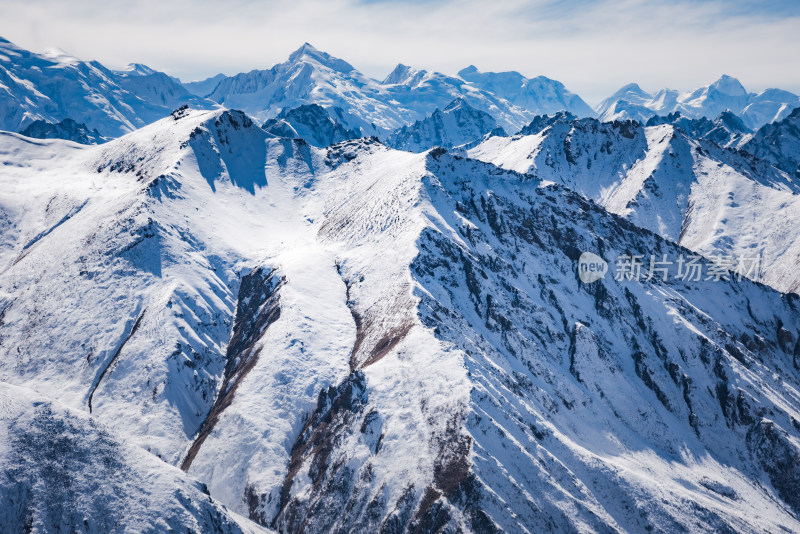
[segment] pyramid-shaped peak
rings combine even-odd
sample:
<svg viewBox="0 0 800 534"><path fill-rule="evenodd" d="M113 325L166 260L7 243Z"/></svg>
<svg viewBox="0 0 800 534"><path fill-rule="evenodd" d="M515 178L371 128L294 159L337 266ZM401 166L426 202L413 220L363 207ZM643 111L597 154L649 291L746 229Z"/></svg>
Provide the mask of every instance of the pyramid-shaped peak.
<svg viewBox="0 0 800 534"><path fill-rule="evenodd" d="M461 70L457 73L458 75L459 76L463 78L472 74L478 73L480 72L478 68L477 67L473 65L469 65L469 66Z"/></svg>
<svg viewBox="0 0 800 534"><path fill-rule="evenodd" d="M309 43L306 42L289 56L289 63L314 62L340 72L345 73L355 70L353 66L341 59L334 57L329 54L318 49Z"/></svg>
<svg viewBox="0 0 800 534"><path fill-rule="evenodd" d="M410 67L399 62L397 65L391 72L382 82L382 84L395 84L400 83L408 77L413 69Z"/></svg>
<svg viewBox="0 0 800 534"><path fill-rule="evenodd" d="M738 79L725 74L723 75L709 86L709 87L725 94L738 96L747 94L745 89Z"/></svg>
<svg viewBox="0 0 800 534"><path fill-rule="evenodd" d="M320 52L318 49L311 44L307 42L305 42L292 54L298 54L309 53Z"/></svg>
<svg viewBox="0 0 800 534"><path fill-rule="evenodd" d="M729 109L722 112L713 123L725 126L728 129L735 132L744 132L749 133L751 130L747 128L741 118Z"/></svg>
<svg viewBox="0 0 800 534"><path fill-rule="evenodd" d="M621 87L615 94L619 95L631 93L644 96L651 96L639 86L638 83L630 83Z"/></svg>
<svg viewBox="0 0 800 534"><path fill-rule="evenodd" d="M413 86L417 84L424 78L427 73L425 70L419 70L409 66L399 63L393 70L381 83L385 85L402 84Z"/></svg>
<svg viewBox="0 0 800 534"><path fill-rule="evenodd" d="M456 110L465 108L471 110L475 109L471 107L463 97L457 97L449 104L444 108L443 112L448 112Z"/></svg>

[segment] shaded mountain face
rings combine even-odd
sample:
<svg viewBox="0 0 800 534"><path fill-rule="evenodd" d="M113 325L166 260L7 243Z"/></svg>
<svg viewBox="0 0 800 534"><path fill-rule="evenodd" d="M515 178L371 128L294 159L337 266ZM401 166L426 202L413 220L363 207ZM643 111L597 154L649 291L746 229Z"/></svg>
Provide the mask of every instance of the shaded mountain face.
<svg viewBox="0 0 800 534"><path fill-rule="evenodd" d="M143 450L126 444L126 440L82 411L69 408L30 390L0 382L0 425L3 437L0 447L0 463L4 475L0 480L0 523L6 532L44 532L75 531L100 534L123 528L136 532L171 531L211 532L231 534L267 532L252 523L232 514L210 497L206 487Z"/></svg>
<svg viewBox="0 0 800 534"><path fill-rule="evenodd" d="M487 91L507 100L513 104L534 113L547 115L562 111L572 113L580 117L595 117L595 111L577 95L566 89L562 83L543 76L532 78L527 78L514 71L497 73L491 72L480 72L474 65L459 71L458 75L465 80L479 88Z"/></svg>
<svg viewBox="0 0 800 534"><path fill-rule="evenodd" d="M339 120L347 120L343 111L339 108L327 110L316 104L310 104L282 112L274 119L268 120L262 127L267 133L279 137L303 139L315 147L326 147L336 143L361 137L361 131L347 129Z"/></svg>
<svg viewBox="0 0 800 534"><path fill-rule="evenodd" d="M670 124L680 129L690 137L696 139L705 139L713 141L720 146L725 147L739 148L743 145L752 137L753 131L746 127L741 118L729 111L725 111L712 121L704 117L697 119L691 119L684 117L678 112L674 112L666 116L654 116L647 120L646 126L655 126L665 124Z"/></svg>
<svg viewBox="0 0 800 534"><path fill-rule="evenodd" d="M743 149L771 163L795 178L800 177L800 107L794 109L789 116L782 120L762 127L743 145Z"/></svg>
<svg viewBox="0 0 800 534"><path fill-rule="evenodd" d="M489 139L466 152L470 156L506 168L565 185L640 226L709 257L760 258L760 266L750 276L783 291L800 292L800 279L794 266L800 259L795 222L800 212L800 190L797 183L778 169L746 152L720 148L720 143L738 137L740 141L750 135L732 132L742 124L724 115L714 121L685 119L673 114L671 123L644 127L633 121L604 123L591 119L555 122L534 135ZM712 141L714 134L722 137Z"/></svg>
<svg viewBox="0 0 800 534"><path fill-rule="evenodd" d="M558 112L552 115L543 115L534 117L532 121L519 131L517 135L536 135L548 127L559 122L564 123L570 123L578 118L574 115L567 112Z"/></svg>
<svg viewBox="0 0 800 534"><path fill-rule="evenodd" d="M108 141L95 130L89 130L85 124L79 124L71 119L65 119L58 123L51 123L41 120L37 120L31 123L23 130L19 133L28 137L43 139L58 139L69 140L81 144L91 145L92 144L98 144Z"/></svg>
<svg viewBox="0 0 800 534"><path fill-rule="evenodd" d="M455 100L442 110L435 110L433 114L421 121L416 122L410 126L405 126L390 136L387 141L387 145L397 149L415 152L422 152L437 146L447 148L451 148L472 143L476 144L488 136L506 136L505 131L499 126L491 115L473 108L461 98Z"/></svg>
<svg viewBox="0 0 800 534"><path fill-rule="evenodd" d="M70 118L107 137L116 137L168 115L174 109L188 103L198 107L214 107L213 103L190 95L178 82L166 75L143 66L125 71L113 72L96 62L85 62L57 50L42 54L32 53L0 38L0 129L15 131L23 129L36 119L54 123Z"/></svg>
<svg viewBox="0 0 800 534"><path fill-rule="evenodd" d="M724 75L711 84L685 93L669 90L663 90L653 95L644 91L636 84L626 85L600 104L596 109L600 119L606 121L631 119L644 123L653 115L666 115L677 111L685 117L695 119L715 117L728 110L740 117L747 129L756 129L765 124L782 119L788 115L792 109L800 105L800 97L790 92L776 89L768 89L758 94L748 93L737 79Z"/></svg>
<svg viewBox="0 0 800 534"><path fill-rule="evenodd" d="M582 282L576 266L582 252L593 252L613 269L629 255L689 255L687 250L544 178L555 177L555 162L524 173L434 150L419 154L390 149L371 139L351 140L321 149L300 141L271 137L241 112L184 110L131 134L95 148L0 134L2 224L0 230L1 380L46 393L123 437L152 463L177 465L206 486L215 502L281 532L485 532L798 530L800 408L795 394L800 386L800 301L747 279L685 281L656 275ZM556 129L570 139L566 172L592 161L597 170L630 167L663 143L666 160L669 128L585 120L552 124L536 135L486 141L546 140ZM600 138L597 159L583 150L593 135ZM674 137L692 153L711 148Z"/></svg>
<svg viewBox="0 0 800 534"><path fill-rule="evenodd" d="M189 92L194 95L204 97L210 94L223 79L228 77L221 73L203 80L188 82L182 82L183 87Z"/></svg>

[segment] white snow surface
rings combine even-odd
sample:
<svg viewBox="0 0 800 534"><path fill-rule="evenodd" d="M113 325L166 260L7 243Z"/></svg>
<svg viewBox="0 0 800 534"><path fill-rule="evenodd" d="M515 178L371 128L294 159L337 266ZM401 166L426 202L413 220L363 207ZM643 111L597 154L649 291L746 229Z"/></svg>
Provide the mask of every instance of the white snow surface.
<svg viewBox="0 0 800 534"><path fill-rule="evenodd" d="M269 531L228 510L210 497L205 486L174 467L166 464L112 432L85 412L72 409L28 389L0 382L0 463L5 474L0 480L0 526L3 532L54 532L65 531L103 534L118 531L145 533L180 531L239 533L255 534Z"/></svg>
<svg viewBox="0 0 800 534"><path fill-rule="evenodd" d="M746 280L682 282L604 280L584 286L575 273L580 250L593 250L611 264L626 252L688 253L669 239L717 249L725 235L734 235L733 246L747 247L746 217L795 198L794 186L782 172L744 174L747 162L733 158L720 165L723 150L680 137L669 125L649 129L592 122L554 125L540 135L489 139L468 153L490 163L455 156L440 149L418 154L392 150L371 139L350 140L322 150L294 140L271 138L242 112L185 110L96 148L0 133L0 382L50 397L87 425L102 425L126 442L135 469L170 469L182 465L230 510L282 532L452 532L798 530L800 467L799 303L798 298ZM640 226L628 223L559 183L613 207ZM662 173L678 177L661 196L652 192ZM324 57L329 69L350 72L347 65ZM663 214L651 233L647 210ZM16 402L9 413L39 413ZM3 437L2 454L21 450ZM749 213L733 204L750 201ZM78 494L96 495L84 484Z"/></svg>
<svg viewBox="0 0 800 534"><path fill-rule="evenodd" d="M716 143L691 138L671 124L643 128L629 122L605 123L585 119L576 121L559 121L535 135L490 138L466 152L471 157L567 186L636 224L708 257L761 258L760 267L749 276L782 291L800 292L800 275L795 267L800 259L800 235L796 222L800 216L800 185L787 174L746 153L722 149Z"/></svg>
<svg viewBox="0 0 800 534"><path fill-rule="evenodd" d="M649 118L656 115L666 115L677 111L689 118L714 117L725 111L730 111L741 117L745 124L752 129L783 119L795 108L800 107L800 96L780 89L768 89L757 94L747 92L737 79L723 74L719 79L708 85L690 91L682 92L671 89L663 89L654 94L647 93L634 83L624 86L597 106L595 110L603 122L632 119L644 123Z"/></svg>
<svg viewBox="0 0 800 534"><path fill-rule="evenodd" d="M114 137L127 133L163 117L182 105L190 104L196 107L215 108L215 103L192 95L173 78L142 65L131 65L127 70L114 72L95 61L82 61L58 49L39 54L28 51L0 37L0 130L20 131L37 119L56 123L68 118L87 125L91 129L97 129L102 135Z"/></svg>

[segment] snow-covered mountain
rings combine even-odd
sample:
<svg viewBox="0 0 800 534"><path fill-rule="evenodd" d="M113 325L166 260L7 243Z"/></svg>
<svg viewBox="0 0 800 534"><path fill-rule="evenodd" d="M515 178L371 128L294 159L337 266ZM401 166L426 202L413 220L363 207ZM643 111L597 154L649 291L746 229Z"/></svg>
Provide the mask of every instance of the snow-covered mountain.
<svg viewBox="0 0 800 534"><path fill-rule="evenodd" d="M743 145L743 149L774 165L796 179L800 177L800 108L796 108L784 119L774 123L765 125L761 128Z"/></svg>
<svg viewBox="0 0 800 534"><path fill-rule="evenodd" d="M713 120L703 117L696 119L690 119L683 116L677 111L665 116L654 116L646 121L645 126L655 126L665 124L670 124L680 129L694 139L706 139L711 140L723 147L739 148L743 145L752 137L753 131L746 127L741 118L729 111L725 111Z"/></svg>
<svg viewBox="0 0 800 534"><path fill-rule="evenodd" d="M3 532L79 532L99 534L123 530L129 532L213 532L234 534L268 532L248 520L232 513L211 498L203 484L189 478L177 468L165 464L147 452L127 444L125 438L113 432L83 411L70 408L30 390L0 382L0 468L3 472L0 482L0 526Z"/></svg>
<svg viewBox="0 0 800 534"><path fill-rule="evenodd" d="M698 124L693 120L685 131L673 123L643 127L634 121L606 123L591 119L557 121L535 134L505 138L491 138L467 152L468 156L565 185L640 226L707 256L746 258L761 257L761 266L751 276L782 291L800 292L800 276L795 267L800 260L797 222L800 218L800 184L767 162L746 153L722 148L706 139L712 131L722 135L724 116L706 126L699 139L686 132ZM680 117L673 116L675 123L680 122Z"/></svg>
<svg viewBox="0 0 800 534"><path fill-rule="evenodd" d="M473 65L452 76L399 64L382 82L366 77L347 62L319 50L307 43L291 54L287 60L270 68L229 76L218 74L205 80L186 83L142 64L132 63L122 70L110 70L95 61L85 62L57 49L38 55L0 38L0 128L18 132L36 119L54 123L69 118L98 130L103 137L116 137L162 118L183 105L206 110L221 106L243 110L260 123L303 105L316 104L326 109L340 109L344 128L384 139L402 127L414 124L459 98L477 110L487 113L507 132L517 132L536 116L552 115L561 110L579 117L599 116L603 122L632 119L644 123L653 116L679 112L690 119L713 118L728 110L739 116L749 130L785 118L800 102L799 96L775 88L758 94L748 93L737 80L725 75L710 85L684 93L669 89L651 95L635 84L626 85L593 110L560 82L542 76L528 78L517 72L481 72Z"/></svg>
<svg viewBox="0 0 800 534"><path fill-rule="evenodd" d="M282 111L276 118L268 120L262 127L268 133L275 136L293 139L300 138L317 147L326 147L339 142L362 137L361 131L348 129L342 123L353 122L340 107L327 110L316 104L307 104L300 107Z"/></svg>
<svg viewBox="0 0 800 534"><path fill-rule="evenodd" d="M339 107L360 122L344 125L350 129L358 128L366 135L384 135L442 108L458 97L464 98L471 106L491 114L504 128L516 131L530 118L531 114L490 93L477 89L461 79L400 66L382 84L367 77L348 63L319 50L307 43L290 55L288 60L267 70L255 70L221 80L209 97L225 106L242 110L261 120L274 117L283 110L314 103L326 108Z"/></svg>
<svg viewBox="0 0 800 534"><path fill-rule="evenodd" d="M173 78L141 65L133 65L129 70L113 72L96 61L85 62L59 50L51 50L43 54L34 53L23 49L0 37L0 130L19 131L37 119L55 123L69 118L99 131L102 136L116 137L164 117L181 105L190 104L196 107L215 107L212 102L191 95Z"/></svg>
<svg viewBox="0 0 800 534"><path fill-rule="evenodd" d="M86 147L59 140L35 140L11 133L0 134L0 215L0 381L48 395L64 405L57 418L107 430L128 443L112 480L129 472L135 482L162 472L149 498L158 499L165 487L199 488L164 464L172 464L207 486L213 501L281 532L798 531L800 468L800 301L748 279L684 281L656 276L581 282L576 266L582 251L590 251L614 266L631 254L687 255L691 252L602 208L561 185L550 183L564 154L562 183L590 161L599 180L623 165L649 183L663 184L644 165L694 169L715 178L692 186L713 189L731 181L765 195L794 194L787 176L740 154L726 162L742 175L716 165L730 151L679 136L669 124L646 129L631 122L557 121L536 135L489 139L485 142L559 143L563 149L526 174L435 150L418 154L388 148L373 139L356 139L320 149L301 141L271 137L241 112L179 110L169 117L103 145ZM27 414L8 436L0 434L1 449L26 460L37 452L12 441L40 431L36 401L8 410L0 399L2 413ZM731 218L734 202L720 192L723 204L692 207L731 230L748 221ZM107 472L101 455L83 470L74 494L100 500L83 481ZM176 490L175 499L191 510L208 510L196 492ZM174 509L166 496L154 510ZM141 486L132 482L124 488L134 497ZM587 185L580 171L569 185ZM63 530L80 529L69 516Z"/></svg>
<svg viewBox="0 0 800 534"><path fill-rule="evenodd" d="M387 141L388 145L398 149L414 152L422 152L436 146L451 148L479 141L488 136L506 136L505 131L499 126L490 114L474 109L462 99L457 98L442 110L437 109L428 117L409 126L405 126L390 136Z"/></svg>
<svg viewBox="0 0 800 534"><path fill-rule="evenodd" d="M41 120L35 120L19 133L28 137L43 139L62 139L71 141L82 144L99 144L109 140L101 136L97 130L91 130L84 124L79 124L71 119L65 119L57 123L51 123Z"/></svg>
<svg viewBox="0 0 800 534"><path fill-rule="evenodd" d="M601 121L607 121L632 119L644 123L652 116L678 112L689 118L716 117L726 111L731 111L742 119L747 128L755 129L765 124L779 120L785 117L796 107L800 106L800 97L790 92L776 89L769 89L757 94L747 92L738 80L727 75L723 75L713 83L685 93L667 89L662 90L655 94L648 93L635 84L626 85L601 103L596 109Z"/></svg>
<svg viewBox="0 0 800 534"><path fill-rule="evenodd" d="M563 84L543 76L528 79L515 71L497 73L493 72L481 72L473 65L459 71L458 75L477 87L507 100L517 106L533 113L547 115L562 111L570 112L580 117L595 117L595 111L577 95L567 90Z"/></svg>
<svg viewBox="0 0 800 534"><path fill-rule="evenodd" d="M183 87L192 94L204 97L211 93L222 80L227 77L221 73L211 77L201 80L190 82L182 82Z"/></svg>

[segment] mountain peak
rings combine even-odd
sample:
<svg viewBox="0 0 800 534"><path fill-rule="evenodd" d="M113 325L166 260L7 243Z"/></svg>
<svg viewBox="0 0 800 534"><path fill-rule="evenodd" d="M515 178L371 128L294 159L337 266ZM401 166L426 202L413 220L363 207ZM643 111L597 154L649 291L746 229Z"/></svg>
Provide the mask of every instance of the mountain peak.
<svg viewBox="0 0 800 534"><path fill-rule="evenodd" d="M635 94L641 96L651 97L651 95L645 91L636 83L629 83L620 88L614 95Z"/></svg>
<svg viewBox="0 0 800 534"><path fill-rule="evenodd" d="M381 83L386 85L399 83L407 77L409 72L411 68L399 62L396 67L392 71Z"/></svg>
<svg viewBox="0 0 800 534"><path fill-rule="evenodd" d="M401 63L398 63L394 70L381 82L384 85L403 84L413 86L417 84L427 74L427 70L419 70Z"/></svg>
<svg viewBox="0 0 800 534"><path fill-rule="evenodd" d="M305 42L293 53L296 54L301 53L299 54L308 53L317 53L321 52L315 47L311 44L307 42Z"/></svg>
<svg viewBox="0 0 800 534"><path fill-rule="evenodd" d="M472 65L469 65L469 66L461 70L457 73L458 75L459 76L463 78L472 74L476 73L480 72L479 71L476 66Z"/></svg>
<svg viewBox="0 0 800 534"><path fill-rule="evenodd" d="M113 72L120 74L127 75L142 76L146 76L151 75L157 73L157 71L146 65L139 63L130 63L124 68Z"/></svg>
<svg viewBox="0 0 800 534"><path fill-rule="evenodd" d="M741 118L730 110L725 110L713 121L716 123L722 124L730 130L736 132L750 132L750 129L746 127Z"/></svg>
<svg viewBox="0 0 800 534"><path fill-rule="evenodd" d="M58 63L63 64L68 64L72 65L76 64L81 63L81 60L69 53L60 48L52 47L45 50L42 55Z"/></svg>
<svg viewBox="0 0 800 534"><path fill-rule="evenodd" d="M462 108L470 109L471 110L475 110L466 101L463 97L458 97L455 99L442 110L443 112L447 112L456 110Z"/></svg>
<svg viewBox="0 0 800 534"><path fill-rule="evenodd" d="M354 67L345 61L338 58L334 57L327 53L319 50L309 43L306 42L289 56L289 63L298 63L306 61L310 61L315 62L332 69L343 73L347 73L353 71Z"/></svg>
<svg viewBox="0 0 800 534"><path fill-rule="evenodd" d="M709 89L713 89L727 95L736 96L746 96L747 92L738 79L725 74L724 74L709 86Z"/></svg>

